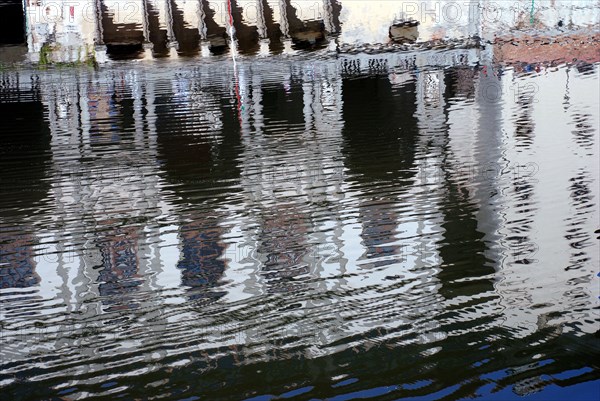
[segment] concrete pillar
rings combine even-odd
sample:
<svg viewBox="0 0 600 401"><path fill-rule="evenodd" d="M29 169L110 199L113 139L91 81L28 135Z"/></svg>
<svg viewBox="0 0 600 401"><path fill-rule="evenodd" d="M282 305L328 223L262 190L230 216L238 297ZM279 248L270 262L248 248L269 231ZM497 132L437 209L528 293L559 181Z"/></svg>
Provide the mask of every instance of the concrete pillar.
<svg viewBox="0 0 600 401"><path fill-rule="evenodd" d="M265 18L264 13L263 1L261 0L256 0L257 11L256 20L257 30L258 28L259 39L263 40L267 38L267 30Z"/></svg>
<svg viewBox="0 0 600 401"><path fill-rule="evenodd" d="M166 14L167 40L167 46L169 49L169 56L174 58L178 57L177 51L179 47L174 31L174 25L171 0L165 0L166 4L165 10Z"/></svg>
<svg viewBox="0 0 600 401"><path fill-rule="evenodd" d="M198 30L201 41L205 41L207 38L207 28L205 19L206 17L203 6L203 0L198 0L198 6L197 10L198 18Z"/></svg>
<svg viewBox="0 0 600 401"><path fill-rule="evenodd" d="M31 53L34 51L34 39L32 33L32 24L30 20L29 13L28 5L27 4L27 0L23 0L22 2L23 6L23 10L25 21L25 30L28 52Z"/></svg>
<svg viewBox="0 0 600 401"><path fill-rule="evenodd" d="M103 37L102 16L102 9L101 0L94 0L94 19L95 29L94 46L96 61L99 63L105 62L107 58L107 49L104 43Z"/></svg>
<svg viewBox="0 0 600 401"><path fill-rule="evenodd" d="M259 54L263 56L269 55L269 42L265 16L264 9L263 0L257 0L257 25L259 37Z"/></svg>
<svg viewBox="0 0 600 401"><path fill-rule="evenodd" d="M476 35L483 38L484 31L483 33L482 17L481 19L482 7L481 0L471 0L467 3L468 5L468 35L472 37Z"/></svg>
<svg viewBox="0 0 600 401"><path fill-rule="evenodd" d="M144 59L148 59L152 58L153 43L150 40L150 34L148 14L147 0L142 0L142 23L144 42L143 41Z"/></svg>
<svg viewBox="0 0 600 401"><path fill-rule="evenodd" d="M286 4L285 0L279 0L280 14L280 29L283 37L285 38L289 38L289 24L287 16Z"/></svg>
<svg viewBox="0 0 600 401"><path fill-rule="evenodd" d="M330 0L323 0L323 11L322 15L325 28L328 33L332 33L335 32L335 27L333 23L332 12L332 8Z"/></svg>

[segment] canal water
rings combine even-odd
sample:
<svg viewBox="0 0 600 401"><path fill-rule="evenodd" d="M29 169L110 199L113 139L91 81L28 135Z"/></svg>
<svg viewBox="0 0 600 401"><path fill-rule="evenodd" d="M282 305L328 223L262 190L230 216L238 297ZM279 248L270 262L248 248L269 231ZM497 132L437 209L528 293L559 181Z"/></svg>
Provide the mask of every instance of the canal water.
<svg viewBox="0 0 600 401"><path fill-rule="evenodd" d="M266 400L279 399L542 400L598 400L600 383L598 286L599 242L599 65L580 63L552 66L505 66L476 61L474 49L455 52L257 59L216 59L200 63L159 59L148 63L125 62L98 69L7 70L0 72L0 392L2 400L81 399Z"/></svg>

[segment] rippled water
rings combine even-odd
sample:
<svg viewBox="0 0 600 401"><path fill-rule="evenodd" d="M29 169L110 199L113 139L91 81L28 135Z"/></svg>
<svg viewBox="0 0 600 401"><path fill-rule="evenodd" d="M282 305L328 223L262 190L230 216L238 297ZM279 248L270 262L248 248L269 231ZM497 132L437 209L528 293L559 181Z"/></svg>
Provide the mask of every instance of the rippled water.
<svg viewBox="0 0 600 401"><path fill-rule="evenodd" d="M0 391L3 399L258 399L285 398L347 400L358 398L428 400L433 399L597 399L600 383L598 325L599 204L599 64L562 66L528 72L486 63L476 65L471 51L438 53L310 59L240 60L236 66L226 59L200 65L170 62L116 65L108 69L3 72L0 91L0 298L1 334Z"/></svg>

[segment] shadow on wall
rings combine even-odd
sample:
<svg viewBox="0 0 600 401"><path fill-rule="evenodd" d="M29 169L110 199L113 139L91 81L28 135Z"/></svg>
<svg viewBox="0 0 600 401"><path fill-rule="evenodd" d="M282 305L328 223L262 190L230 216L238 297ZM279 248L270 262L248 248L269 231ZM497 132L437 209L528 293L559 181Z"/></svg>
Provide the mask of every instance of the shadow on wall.
<svg viewBox="0 0 600 401"><path fill-rule="evenodd" d="M161 23L158 8L151 2L145 2L143 6L147 17L147 35L145 39L143 23L118 23L113 20L118 16L101 0L103 39L112 58L134 58L141 57L145 42L152 47L153 57L167 57L171 54L170 48L175 47L179 55L194 56L200 53L201 43L206 42L211 54L222 54L230 48L229 38L226 27L215 22L215 11L209 0L200 0L202 23L200 28L186 21L183 6L174 0L168 0L171 18L167 18L166 27ZM324 20L311 20L305 21L299 18L298 11L290 0L284 0L286 20L286 27L282 28L281 24L275 21L273 8L267 0L261 0L263 25L259 27L248 23L244 16L244 6L237 0L231 0L231 16L235 31L237 49L240 53L250 55L258 53L260 48L260 39L268 39L269 51L276 55L284 50L283 37L290 37L294 49L311 49L320 47L326 40L326 32ZM336 32L340 30L339 14L341 7L337 1L332 1L331 27Z"/></svg>
<svg viewBox="0 0 600 401"><path fill-rule="evenodd" d="M119 24L114 22L114 12L109 9L104 2L101 2L103 35L103 40L107 47L107 52L117 58L125 56L129 56L142 52L143 34L138 24L134 23Z"/></svg>

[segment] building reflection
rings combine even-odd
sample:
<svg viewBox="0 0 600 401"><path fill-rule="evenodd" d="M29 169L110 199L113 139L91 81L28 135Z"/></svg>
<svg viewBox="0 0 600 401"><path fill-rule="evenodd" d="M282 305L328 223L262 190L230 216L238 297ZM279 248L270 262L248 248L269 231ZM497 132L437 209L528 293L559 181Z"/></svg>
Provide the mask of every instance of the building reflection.
<svg viewBox="0 0 600 401"><path fill-rule="evenodd" d="M293 292L303 287L302 280L309 272L306 258L309 252L307 241L308 228L310 224L308 217L299 205L299 200L289 199L289 195L295 191L281 180L281 174L287 174L302 182L302 169L289 164L278 169L267 161L277 149L269 144L270 128L259 125L252 141L247 144L248 159L257 158L263 159L252 171L250 193L259 211L254 217L259 225L257 236L256 251L261 262L260 270L267 292ZM280 119L282 110L285 114L284 121L291 131L299 134L296 127L304 127L304 104L302 82L294 71L284 72L284 78L289 85L263 86L259 84L253 88L252 95L260 101L260 109L253 109L254 120L259 122ZM294 139L280 150L287 154L299 144ZM262 149L254 149L252 142L259 141L267 145ZM304 191L300 190L297 194L299 198L303 197ZM280 131L273 126L273 136Z"/></svg>
<svg viewBox="0 0 600 401"><path fill-rule="evenodd" d="M142 271L143 262L139 259L143 240L140 226L126 222L137 215L147 213L152 207L153 200L146 198L154 180L144 172L145 168L138 161L119 155L119 151L132 147L144 152L144 139L139 136L139 125L140 109L142 104L141 93L131 78L123 73L115 73L105 85L98 83L80 83L76 86L79 90L55 95L58 100L78 107L69 107L64 114L53 116L55 141L53 151L57 176L68 172L66 182L56 190L56 198L61 208L78 211L79 215L62 217L66 227L57 240L69 241L77 225L82 224L99 233L93 238L74 238L75 241L87 244L84 254L92 255L83 266L70 259L58 269L64 280L95 272L85 288L64 290L64 296L76 297L78 292L98 292L105 312L140 308L139 293L145 285ZM71 125L76 124L78 119L84 119L89 122L83 135L65 140L66 134L72 130ZM96 158L95 163L80 162L81 158ZM69 143L79 143L79 148L68 147ZM114 153L105 153L106 149L113 149Z"/></svg>
<svg viewBox="0 0 600 401"><path fill-rule="evenodd" d="M365 184L359 203L359 220L363 226L361 236L366 249L363 258L367 260L374 260L366 265L373 268L403 263L402 244L398 241L399 223L402 219L398 212L399 196L414 175L414 149L417 132L417 121L414 116L416 109L414 80L394 90L386 72L387 65L383 62L374 61L368 65L373 68L376 63L381 70L379 75L358 78L349 77L343 81L344 127L344 146L345 162L351 176L350 180ZM381 187L392 187L396 189L384 195L380 195ZM372 154L378 154L377 161L373 160Z"/></svg>
<svg viewBox="0 0 600 401"><path fill-rule="evenodd" d="M224 231L219 225L219 221L214 214L209 215L192 212L187 218L193 221L186 224L182 224L180 228L180 236L181 256L177 266L182 272L182 285L187 288L189 299L195 301L201 299L215 301L224 295L223 291L218 290L226 265L224 258L224 247L221 237Z"/></svg>
<svg viewBox="0 0 600 401"><path fill-rule="evenodd" d="M134 296L139 290L143 280L139 272L139 249L138 244L139 240L137 227L129 227L119 228L122 222L110 220L102 222L107 228L97 246L100 252L102 266L98 276L98 292L107 311L134 309L139 307L139 297Z"/></svg>
<svg viewBox="0 0 600 401"><path fill-rule="evenodd" d="M273 210L273 214L268 213L263 218L261 233L261 238L258 249L259 254L264 255L265 259L262 272L270 292L293 292L302 288L301 281L295 280L309 273L309 266L305 265L304 257L308 254L306 241L307 229L307 223L294 207L283 205Z"/></svg>
<svg viewBox="0 0 600 401"><path fill-rule="evenodd" d="M439 378L433 386L443 388L520 365L497 382L523 395L539 384L537 377L561 369L552 363L542 367L530 357L534 351L576 369L581 363L563 350L573 345L587 365L594 322L587 315L583 272L594 249L587 231L592 218L594 183L588 168L578 166L559 177L569 190L561 207L571 208L566 221L554 219L564 238L565 264L551 265L553 276L570 279L561 305L536 284L545 277L536 258L510 259L510 253L522 239L533 243L550 217L535 201L544 186L523 176L490 174L490 167L509 168L524 154L536 162L533 139L525 146L516 131L524 115L534 116L536 101L490 99L484 89L509 83L511 77L468 66L472 52L442 53L435 61L447 67L418 68L432 64L426 55L350 57L311 63L240 62L234 67L159 71L100 71L74 78L69 84L44 87L43 105L35 114L44 124L31 130L50 133L48 140L32 146L36 167L19 166L42 191L29 200L2 189L19 206L9 210L0 230L0 255L13 266L1 285L11 287L46 286L72 320L98 330L124 316L135 318L144 339L127 343L140 349L167 334L190 303L221 305L247 300L241 317L227 311L219 316L253 326L238 337L219 333L210 339L223 363L239 366L244 358L278 359L270 372L281 384L312 364L326 372L367 377L370 383L386 384L385 372L393 371L410 383L418 379ZM38 272L32 246L38 236L53 246L68 244L78 250L75 256L44 263L51 280ZM64 335L55 343L95 358L100 346ZM165 257L158 248L167 241L160 231L169 228L175 257ZM53 217L38 224L21 210L41 209ZM347 373L339 368L357 360L370 369ZM465 366L484 367L455 373L457 349ZM169 352L179 349L181 340L169 337ZM3 180L15 181L16 171L1 171ZM570 136L581 153L590 148ZM225 343L235 351L236 358L219 348ZM293 321L277 328L282 313ZM189 336L196 336L199 326L189 325ZM574 315L584 322L567 328ZM455 396L466 397L471 394L466 386ZM244 255L227 253L244 245ZM582 310L567 309L581 301ZM167 304L174 297L183 307ZM264 351L265 344L274 345L275 351ZM406 374L406 365L420 367ZM53 185L41 184L50 175ZM292 365L294 357L306 365ZM173 314L161 317L161 309Z"/></svg>
<svg viewBox="0 0 600 401"><path fill-rule="evenodd" d="M45 112L38 83L32 80L30 88L23 88L20 74L3 75L0 93L0 162L0 288L26 288L40 285L41 279L36 270L38 258L44 256L38 254L39 248L34 229L28 218L37 210L44 209L50 188L47 170L50 159L49 151L50 145L50 130L43 117Z"/></svg>
<svg viewBox="0 0 600 401"><path fill-rule="evenodd" d="M227 232L222 223L225 216L219 209L231 193L229 187L220 185L239 179L238 159L240 150L240 136L236 105L219 96L223 88L203 85L201 76L192 76L174 81L174 93L164 93L156 99L157 126L159 155L167 178L178 196L181 209L179 217L180 258L176 267L181 270L182 284L186 289L190 300L208 300L212 302L223 296L225 292L218 290L226 265L222 236Z"/></svg>
<svg viewBox="0 0 600 401"><path fill-rule="evenodd" d="M49 149L51 138L51 133L48 124L44 119L44 115L47 111L41 99L39 80L26 78L18 74L2 75L2 86L0 90L0 111L3 117L0 121L0 175L0 217L19 216L23 218L27 216L27 211L44 205L50 186L47 180L48 174L47 169L50 158Z"/></svg>
<svg viewBox="0 0 600 401"><path fill-rule="evenodd" d="M35 236L27 232L27 229L22 225L14 227L8 226L5 220L0 220L3 224L0 228L0 267L0 288L4 289L9 288L26 288L35 286L40 283L40 277L36 271L36 263L35 259L36 255L34 250L35 244Z"/></svg>
<svg viewBox="0 0 600 401"><path fill-rule="evenodd" d="M441 205L445 217L442 226L444 231L443 238L439 251L444 267L438 276L442 282L440 293L447 299L485 293L493 291L493 281L482 278L494 273L494 262L487 259L487 245L480 227L482 222L478 220L479 206L473 198L475 195L464 189L464 180L472 180L478 178L468 175L469 167L475 165L479 166L479 161L465 160L461 158L465 144L461 143L464 133L460 132L458 127L449 128L451 110L450 105L451 100L464 102L473 96L474 88L468 84L469 80L473 81L477 78L459 70L443 73L438 72L442 86L439 90L441 94L438 105L431 107L441 117L438 121L439 127L430 127L445 136L449 150L442 163L442 179L445 189L444 200ZM459 284L460 279L472 279L477 285L464 286ZM493 124L495 120L493 116L488 115L489 123ZM472 186L473 182L467 182L468 186ZM490 153L495 152L490 146ZM483 109L486 105L480 105Z"/></svg>
<svg viewBox="0 0 600 401"><path fill-rule="evenodd" d="M167 268L156 246L161 236L160 227L152 221L170 208L159 192L161 181L157 172L155 115L153 101L153 84L145 85L138 72L111 72L99 79L85 79L81 76L46 84L43 88L42 101L48 110L42 121L47 121L51 132L49 152L52 158L46 169L54 184L49 190L47 211L50 223L37 226L36 235L43 241L37 261L44 270L41 280L45 298L52 299L55 304L48 316L63 315L72 317L56 325L59 335L38 333L25 343L22 353L34 352L38 349L77 349L80 354L92 358L104 352L105 340L91 341L83 333L109 331L134 311L143 310L154 323L143 330L151 338L154 330L161 326L160 310L156 309L162 301L148 298L147 294L160 291ZM125 157L128 151L135 151L139 158Z"/></svg>
<svg viewBox="0 0 600 401"><path fill-rule="evenodd" d="M344 196L340 188L343 179L340 147L341 143L341 79L332 64L292 66L275 69L270 76L263 75L261 66L238 65L240 102L238 109L243 146L241 181L244 206L236 217L236 226L233 230L241 234L244 238L228 245L227 253L233 257L226 274L230 291L227 299L298 294L307 291L327 291L326 282L318 278L336 271L343 272L345 262L341 253L341 222L336 218L342 210L339 200ZM319 331L311 321L299 321L286 327L285 334L270 326L268 311L259 311L259 315L264 317L245 336L246 346L251 347L269 339L285 342L289 335L301 338L308 333L318 334L318 343L326 343L337 329L323 328ZM325 307L332 302L317 298L305 301L307 309ZM342 279L331 283L333 288L339 288ZM331 221L335 221L332 234L328 232ZM316 206L314 210L305 209L308 203ZM285 131L285 141L279 141Z"/></svg>
<svg viewBox="0 0 600 401"><path fill-rule="evenodd" d="M492 162L497 162L501 149L497 138L499 106L482 95L492 85L491 81L483 81L479 76L477 69L459 65L448 69L433 69L421 72L418 78L417 98L419 125L428 160L421 169L428 183L427 197L435 201L436 210L434 259L439 265L436 275L438 296L441 308L432 326L436 328L438 339L456 335L461 336L468 344L470 337L476 342L482 332L503 335L503 329L488 316L496 316L500 299L494 292L493 276L501 261L497 252L492 249L490 242L494 241L499 223L496 209L489 199L498 184L494 175L488 180L478 174ZM448 330L452 323L443 318L451 309L465 298L479 312L458 316L454 319L470 327L470 331L460 330ZM435 352L441 355L451 352L451 340L439 342ZM464 126L469 122L480 124L474 132ZM485 147L485 152L478 152L479 147Z"/></svg>
<svg viewBox="0 0 600 401"><path fill-rule="evenodd" d="M340 16L343 9L343 6L340 0L324 0L325 20L327 31L333 35L337 35L341 32L342 26L341 18Z"/></svg>

